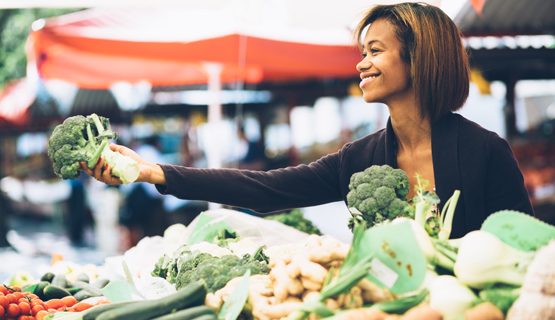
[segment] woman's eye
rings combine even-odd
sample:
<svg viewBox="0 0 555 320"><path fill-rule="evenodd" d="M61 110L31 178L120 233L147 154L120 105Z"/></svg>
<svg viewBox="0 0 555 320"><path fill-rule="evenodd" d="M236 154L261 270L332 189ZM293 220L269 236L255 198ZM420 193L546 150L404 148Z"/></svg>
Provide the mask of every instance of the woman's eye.
<svg viewBox="0 0 555 320"><path fill-rule="evenodd" d="M370 49L371 54L373 55L377 54L380 50L376 49Z"/></svg>
<svg viewBox="0 0 555 320"><path fill-rule="evenodd" d="M365 52L363 52L362 55L363 58L366 58L367 57L367 53Z"/></svg>

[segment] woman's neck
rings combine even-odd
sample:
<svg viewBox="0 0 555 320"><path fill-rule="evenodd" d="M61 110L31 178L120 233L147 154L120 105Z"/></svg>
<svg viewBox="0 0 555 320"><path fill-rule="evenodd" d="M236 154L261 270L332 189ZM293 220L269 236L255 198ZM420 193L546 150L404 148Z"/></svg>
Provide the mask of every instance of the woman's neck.
<svg viewBox="0 0 555 320"><path fill-rule="evenodd" d="M431 145L431 123L428 117L422 117L418 110L408 108L404 110L398 110L400 109L393 110L390 108L391 123L397 140L397 145L400 150L411 152L423 148L429 148Z"/></svg>

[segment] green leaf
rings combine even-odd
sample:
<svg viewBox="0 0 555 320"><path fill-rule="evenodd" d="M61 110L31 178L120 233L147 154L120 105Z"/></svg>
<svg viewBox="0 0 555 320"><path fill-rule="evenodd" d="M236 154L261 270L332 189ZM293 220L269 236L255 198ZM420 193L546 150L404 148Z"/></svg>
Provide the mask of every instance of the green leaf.
<svg viewBox="0 0 555 320"><path fill-rule="evenodd" d="M426 259L420 248L411 228L409 221L405 221L398 223L390 223L373 227L365 231L359 250L359 255L362 257L370 255L374 255L371 264L369 279L375 282L382 287L387 287L392 293L405 293L417 289L422 283L426 274L427 266Z"/></svg>
<svg viewBox="0 0 555 320"><path fill-rule="evenodd" d="M23 292L34 292L36 289L38 285L39 284L35 284L33 285L27 286L23 288L22 289Z"/></svg>
<svg viewBox="0 0 555 320"><path fill-rule="evenodd" d="M128 301L135 300L134 297L138 297L142 298L142 295L138 292L136 288L130 284L126 282L120 281L111 281L106 287L101 290L103 295L107 297L111 303Z"/></svg>
<svg viewBox="0 0 555 320"><path fill-rule="evenodd" d="M249 293L249 278L251 273L249 268L247 269L240 282L231 295L229 295L220 312L218 316L218 320L236 320L240 314L247 300Z"/></svg>
<svg viewBox="0 0 555 320"><path fill-rule="evenodd" d="M201 213L193 230L189 238L188 244L192 244L197 243L203 241L213 242L218 233L225 229L232 234L233 230L229 224L225 222L221 221L213 221L216 219L203 213Z"/></svg>
<svg viewBox="0 0 555 320"><path fill-rule="evenodd" d="M548 243L551 239L555 238L555 227L547 224L529 215L515 211L506 210L493 213L487 218L482 225L481 230L487 231L495 235L505 243L520 250L527 251L534 251Z"/></svg>

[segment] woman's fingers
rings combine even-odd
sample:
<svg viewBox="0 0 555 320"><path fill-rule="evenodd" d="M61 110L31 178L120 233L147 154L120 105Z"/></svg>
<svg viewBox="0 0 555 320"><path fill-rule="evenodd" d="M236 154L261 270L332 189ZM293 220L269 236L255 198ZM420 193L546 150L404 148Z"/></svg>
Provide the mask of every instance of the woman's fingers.
<svg viewBox="0 0 555 320"><path fill-rule="evenodd" d="M120 185L124 183L117 177L111 174L111 168L109 164L104 161L105 158L99 157L98 161L93 169L88 168L85 162L80 162L80 169L88 174L96 180L112 186Z"/></svg>
<svg viewBox="0 0 555 320"><path fill-rule="evenodd" d="M80 164L80 170L84 171L85 172L89 175L92 176L93 174L91 169L87 167L86 163L84 162L79 162Z"/></svg>
<svg viewBox="0 0 555 320"><path fill-rule="evenodd" d="M111 168L109 164L107 162L105 166L104 165L104 170L102 176L102 181L103 181L107 184L113 186L119 185L123 183L120 178L117 177L112 175L111 172Z"/></svg>
<svg viewBox="0 0 555 320"><path fill-rule="evenodd" d="M102 178L102 174L104 170L104 159L101 157L100 156L97 162L97 163L93 169L93 176L96 180L103 181Z"/></svg>

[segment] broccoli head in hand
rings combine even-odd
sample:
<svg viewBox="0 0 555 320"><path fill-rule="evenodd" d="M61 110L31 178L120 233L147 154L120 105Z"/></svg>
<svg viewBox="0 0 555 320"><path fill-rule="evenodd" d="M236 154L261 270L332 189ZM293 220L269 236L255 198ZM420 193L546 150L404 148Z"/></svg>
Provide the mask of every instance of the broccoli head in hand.
<svg viewBox="0 0 555 320"><path fill-rule="evenodd" d="M86 117L79 115L67 118L63 123L55 127L49 139L47 148L49 157L53 164L54 171L57 176L63 179L77 179L80 174L80 167L79 162L85 162L88 167L92 169L96 164L101 155L112 169L112 174L120 178L124 184L130 183L136 180L139 174L139 167L137 162L131 158L112 151L109 147L109 139L117 139L117 133L111 131L110 124L108 119L94 114L92 114Z"/></svg>

